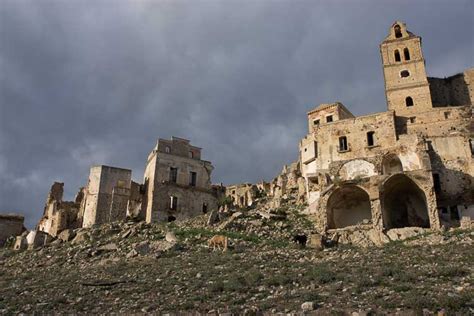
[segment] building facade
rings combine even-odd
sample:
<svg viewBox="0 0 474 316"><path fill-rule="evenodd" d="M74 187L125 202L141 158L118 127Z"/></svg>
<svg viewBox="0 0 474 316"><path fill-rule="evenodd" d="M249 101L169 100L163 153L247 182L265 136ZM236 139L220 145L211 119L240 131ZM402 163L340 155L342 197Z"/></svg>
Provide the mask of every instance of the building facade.
<svg viewBox="0 0 474 316"><path fill-rule="evenodd" d="M217 209L217 193L211 183L212 164L201 159L201 149L191 145L189 140L175 137L170 140L159 139L157 144L148 157L144 177L144 186L145 190L142 205L143 211L146 215L146 222L158 222L179 220L202 214Z"/></svg>
<svg viewBox="0 0 474 316"><path fill-rule="evenodd" d="M132 181L131 180L132 170L101 165L91 167L88 183L86 187L85 194L81 207L82 227L89 227L95 224L99 224L126 219L128 202L131 192Z"/></svg>
<svg viewBox="0 0 474 316"><path fill-rule="evenodd" d="M390 27L390 33L380 45L388 111L355 117L342 103L322 104L308 113L309 134L300 142L301 171L305 180L309 212L314 218L318 230L323 231L358 226L381 231L393 228L414 227L439 228L443 226L457 226L462 217L474 218L474 177L473 121L472 110L474 69L468 69L464 73L443 79L427 77L421 43L421 38L408 31L404 23L396 22Z"/></svg>

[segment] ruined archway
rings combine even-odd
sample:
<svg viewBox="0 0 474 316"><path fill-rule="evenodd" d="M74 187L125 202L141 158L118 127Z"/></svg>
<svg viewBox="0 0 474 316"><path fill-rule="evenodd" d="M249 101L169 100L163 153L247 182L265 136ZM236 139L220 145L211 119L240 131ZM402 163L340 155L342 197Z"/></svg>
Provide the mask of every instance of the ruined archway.
<svg viewBox="0 0 474 316"><path fill-rule="evenodd" d="M327 204L327 208L328 228L330 229L347 227L361 223L365 220L371 221L371 206L369 196L364 190L356 186L350 185L352 186L346 186L336 189L329 198Z"/></svg>
<svg viewBox="0 0 474 316"><path fill-rule="evenodd" d="M408 227L423 227L430 228L429 218L425 194L416 183L407 176L403 174L398 174L391 177L384 183L382 191L382 210L384 226L386 229Z"/></svg>
<svg viewBox="0 0 474 316"><path fill-rule="evenodd" d="M398 156L394 154L389 154L384 157L382 163L382 170L384 175L389 175L404 171L403 170L403 167L401 162Z"/></svg>

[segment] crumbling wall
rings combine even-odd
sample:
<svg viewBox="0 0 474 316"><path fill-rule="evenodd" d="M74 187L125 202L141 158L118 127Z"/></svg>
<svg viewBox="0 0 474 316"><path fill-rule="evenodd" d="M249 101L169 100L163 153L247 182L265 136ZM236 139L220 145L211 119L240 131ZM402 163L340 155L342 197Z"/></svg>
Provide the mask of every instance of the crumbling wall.
<svg viewBox="0 0 474 316"><path fill-rule="evenodd" d="M4 245L7 239L12 236L18 236L23 232L24 228L24 216L16 214L0 214L0 248Z"/></svg>
<svg viewBox="0 0 474 316"><path fill-rule="evenodd" d="M445 106L454 106L469 105L473 103L473 87L471 85L472 79L474 76L474 67L462 73L445 78L428 78L433 105L434 107Z"/></svg>
<svg viewBox="0 0 474 316"><path fill-rule="evenodd" d="M218 209L216 197L212 190L208 191L192 188L177 186L158 186L153 193L158 197L154 206L158 211L151 213L150 222L170 222L176 220L182 220L204 214ZM176 208L172 209L171 197L177 198Z"/></svg>
<svg viewBox="0 0 474 316"><path fill-rule="evenodd" d="M127 216L139 220L145 220L146 215L142 206L145 190L144 185L132 181L130 191L130 195L127 206Z"/></svg>
<svg viewBox="0 0 474 316"><path fill-rule="evenodd" d="M82 188L76 197L76 201L63 201L64 183L54 182L48 194L45 205L43 215L36 227L39 231L44 232L54 237L58 235L63 230L69 228L76 228L81 226L81 222L79 218L79 212L82 195L80 193Z"/></svg>
<svg viewBox="0 0 474 316"><path fill-rule="evenodd" d="M240 208L244 208L250 206L252 206L256 198L258 198L261 193L257 186L249 183L240 184L226 187L226 196L232 200L232 204Z"/></svg>

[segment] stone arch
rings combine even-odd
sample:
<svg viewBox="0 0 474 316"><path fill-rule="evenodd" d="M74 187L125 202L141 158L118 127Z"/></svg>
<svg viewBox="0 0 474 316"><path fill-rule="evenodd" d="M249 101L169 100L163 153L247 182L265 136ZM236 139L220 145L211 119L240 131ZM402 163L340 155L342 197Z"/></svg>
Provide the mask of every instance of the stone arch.
<svg viewBox="0 0 474 316"><path fill-rule="evenodd" d="M343 180L350 180L358 178L364 178L373 176L377 174L374 164L362 159L356 159L345 163L339 170L339 177Z"/></svg>
<svg viewBox="0 0 474 316"><path fill-rule="evenodd" d="M383 184L381 197L384 228L389 229L393 228L412 227L419 227L430 228L430 223L426 195L414 181L404 174L395 174L387 179Z"/></svg>
<svg viewBox="0 0 474 316"><path fill-rule="evenodd" d="M370 221L372 217L371 214L371 205L368 193L360 187L353 185L349 185L347 186L339 187L332 192L327 201L327 225L328 229L341 228L358 224L366 220Z"/></svg>
<svg viewBox="0 0 474 316"><path fill-rule="evenodd" d="M397 155L395 154L389 154L385 156L384 157L382 161L382 174L387 175L391 175L396 173L403 172L403 167L401 161Z"/></svg>

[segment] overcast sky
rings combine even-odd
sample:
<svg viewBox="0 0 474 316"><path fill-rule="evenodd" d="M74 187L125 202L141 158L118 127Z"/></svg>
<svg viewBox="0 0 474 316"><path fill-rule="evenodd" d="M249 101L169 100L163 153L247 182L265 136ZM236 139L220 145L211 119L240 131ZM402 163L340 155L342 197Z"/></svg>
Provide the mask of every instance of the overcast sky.
<svg viewBox="0 0 474 316"><path fill-rule="evenodd" d="M307 132L306 112L320 103L341 101L356 115L386 110L379 46L395 19L406 22L409 30L422 37L428 75L433 76L450 76L474 65L474 1L241 1L46 1L0 0L0 212L16 212L26 215L26 223L31 229L41 216L48 191L54 181L65 182L65 199L72 199L80 186L86 185L90 165L103 164L132 169L135 181L142 181L146 158L158 138L181 137L190 139L192 144L203 148L203 158L214 163L213 182L227 184L271 179L280 172L282 166L297 159L299 141Z"/></svg>

